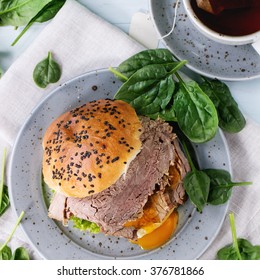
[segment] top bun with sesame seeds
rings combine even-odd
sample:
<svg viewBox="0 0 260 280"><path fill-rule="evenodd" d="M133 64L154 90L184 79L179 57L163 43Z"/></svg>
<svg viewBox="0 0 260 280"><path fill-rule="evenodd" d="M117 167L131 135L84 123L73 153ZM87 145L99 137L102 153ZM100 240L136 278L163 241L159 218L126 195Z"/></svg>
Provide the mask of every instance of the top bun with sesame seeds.
<svg viewBox="0 0 260 280"><path fill-rule="evenodd" d="M101 99L87 103L64 114L51 123L44 136L43 143L44 154L42 167L44 179L48 186L58 192L71 197L83 198L100 192L106 189L116 182L127 170L129 164L141 150L141 144L140 137L142 130L142 125L134 109L128 104L122 101L116 100L105 100Z"/></svg>

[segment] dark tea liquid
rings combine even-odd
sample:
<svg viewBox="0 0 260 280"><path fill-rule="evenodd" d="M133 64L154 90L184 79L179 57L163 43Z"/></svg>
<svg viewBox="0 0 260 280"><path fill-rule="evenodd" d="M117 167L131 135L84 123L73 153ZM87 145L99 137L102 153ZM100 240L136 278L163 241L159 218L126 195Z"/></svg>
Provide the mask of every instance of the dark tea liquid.
<svg viewBox="0 0 260 280"><path fill-rule="evenodd" d="M247 35L256 32L260 30L260 6L254 7L241 8L233 9L227 9L223 11L216 15L211 14L201 9L197 6L196 0L190 0L192 6L195 13L202 22L211 29L219 33L227 35L238 36Z"/></svg>

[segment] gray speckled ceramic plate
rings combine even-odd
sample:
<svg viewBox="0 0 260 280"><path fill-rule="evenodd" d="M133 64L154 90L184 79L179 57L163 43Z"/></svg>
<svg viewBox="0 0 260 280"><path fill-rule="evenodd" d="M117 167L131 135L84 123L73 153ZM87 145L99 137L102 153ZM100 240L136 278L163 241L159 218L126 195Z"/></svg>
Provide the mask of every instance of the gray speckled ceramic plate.
<svg viewBox="0 0 260 280"><path fill-rule="evenodd" d="M100 234L95 235L81 232L70 225L66 227L48 218L43 189L41 185L41 164L43 152L41 142L46 129L52 121L64 112L94 99L107 98L112 98L121 84L108 70L100 70L85 74L72 80L58 88L36 107L22 128L15 143L11 158L8 175L8 183L10 190L11 204L18 215L23 209L26 213L21 225L32 244L44 259L94 259L123 258L130 259L134 258L143 259L197 259L216 237L225 216L227 205L216 207L207 206L200 215L189 202L179 209L179 224L176 233L170 241L161 248L151 251L144 251L137 246L130 243L126 240L107 236ZM213 140L205 144L196 145L195 148L201 167L223 168L231 171L228 149L223 135L220 131Z"/></svg>
<svg viewBox="0 0 260 280"><path fill-rule="evenodd" d="M179 60L188 60L187 67L198 73L208 77L231 81L238 81L252 79L260 77L260 57L256 52L251 45L237 46L231 46L217 43L209 39L196 30L188 18L183 7L182 1L180 1L178 10L177 11L177 18L174 32L169 36L163 39L164 43ZM155 26L161 37L169 33L172 27L175 13L175 8L176 0L150 0L150 8Z"/></svg>

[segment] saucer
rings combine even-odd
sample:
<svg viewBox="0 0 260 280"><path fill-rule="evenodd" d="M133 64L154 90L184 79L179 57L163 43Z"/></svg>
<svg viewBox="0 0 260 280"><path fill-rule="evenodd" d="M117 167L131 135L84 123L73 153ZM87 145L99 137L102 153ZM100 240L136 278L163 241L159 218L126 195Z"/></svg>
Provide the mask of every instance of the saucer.
<svg viewBox="0 0 260 280"><path fill-rule="evenodd" d="M260 55L255 51L251 45L235 46L220 44L206 37L195 28L189 19L184 9L182 1L179 1L175 27L172 33L168 36L161 39L167 48L180 60L188 60L187 67L193 71L204 76L212 78L217 78L221 80L232 81L250 80L251 79L260 78ZM155 27L160 36L163 37L171 31L175 14L175 10L176 0L150 0L150 9Z"/></svg>

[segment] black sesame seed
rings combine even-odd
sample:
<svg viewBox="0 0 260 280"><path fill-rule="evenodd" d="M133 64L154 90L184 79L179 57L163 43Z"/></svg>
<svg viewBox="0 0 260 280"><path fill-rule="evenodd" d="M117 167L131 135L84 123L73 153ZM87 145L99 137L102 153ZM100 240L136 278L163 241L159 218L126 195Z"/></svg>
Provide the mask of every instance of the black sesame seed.
<svg viewBox="0 0 260 280"><path fill-rule="evenodd" d="M110 161L113 163L117 161L118 159L119 161L119 157L118 156L114 158Z"/></svg>

